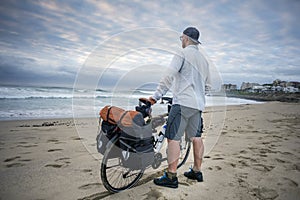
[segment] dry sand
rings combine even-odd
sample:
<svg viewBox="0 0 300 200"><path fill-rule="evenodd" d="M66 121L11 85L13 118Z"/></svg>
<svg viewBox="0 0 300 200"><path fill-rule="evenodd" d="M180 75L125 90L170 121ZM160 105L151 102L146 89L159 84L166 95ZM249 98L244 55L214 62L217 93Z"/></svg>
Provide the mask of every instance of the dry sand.
<svg viewBox="0 0 300 200"><path fill-rule="evenodd" d="M95 141L97 126L97 119L82 119L76 120L74 125L73 119L17 121L0 121L0 184L0 199L215 199L300 199L300 104L290 103L270 102L265 104L232 106L227 107L225 121L216 120L210 117L221 110L217 110L204 112L204 117L206 121L206 129L207 139L210 135L220 135L219 140L212 150L206 153L202 169L204 176L204 182L200 183L186 179L182 174L192 163L192 155L185 165L178 171L179 189L172 189L155 186L151 180L158 174L150 170L142 177L139 185L129 190L116 194L111 194L106 191L100 180L99 171L101 156L96 152ZM165 168L161 167L157 172L161 172Z"/></svg>

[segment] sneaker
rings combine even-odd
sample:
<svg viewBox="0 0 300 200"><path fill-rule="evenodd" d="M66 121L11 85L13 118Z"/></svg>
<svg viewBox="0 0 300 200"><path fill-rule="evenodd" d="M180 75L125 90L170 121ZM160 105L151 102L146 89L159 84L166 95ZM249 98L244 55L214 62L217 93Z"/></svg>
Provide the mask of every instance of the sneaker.
<svg viewBox="0 0 300 200"><path fill-rule="evenodd" d="M190 179L197 180L199 182L203 182L203 177L202 172L198 171L200 172L194 172L192 168L191 167L189 172L186 172L185 171L184 176Z"/></svg>
<svg viewBox="0 0 300 200"><path fill-rule="evenodd" d="M178 188L178 178L176 177L172 179L171 179L168 177L166 172L165 171L163 176L159 178L155 178L154 180L154 184L161 186L173 188Z"/></svg>

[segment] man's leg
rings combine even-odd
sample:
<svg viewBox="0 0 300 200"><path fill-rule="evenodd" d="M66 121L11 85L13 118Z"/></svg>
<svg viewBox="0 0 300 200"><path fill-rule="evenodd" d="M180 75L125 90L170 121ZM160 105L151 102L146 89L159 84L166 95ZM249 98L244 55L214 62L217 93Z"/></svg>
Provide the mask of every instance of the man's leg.
<svg viewBox="0 0 300 200"><path fill-rule="evenodd" d="M168 148L167 152L168 164L168 172L175 173L176 173L177 169L178 161L180 154L180 148L179 141L173 140L168 139Z"/></svg>
<svg viewBox="0 0 300 200"><path fill-rule="evenodd" d="M154 183L157 185L166 187L177 188L178 186L178 180L177 175L176 173L178 160L180 152L179 142L177 141L168 139L168 152L167 150L168 158L168 171L164 173L164 174L162 177L154 179Z"/></svg>
<svg viewBox="0 0 300 200"><path fill-rule="evenodd" d="M168 166L168 171L164 173L162 177L154 179L154 183L157 185L162 186L174 188L178 188L178 182L177 173L176 175L178 161L180 154L180 150L179 141L181 136L180 134L184 132L186 125L186 121L182 119L181 112L181 108L178 104L176 105L172 105L172 107L170 111L167 124L167 128L165 133L165 137L168 138L168 148L167 152Z"/></svg>
<svg viewBox="0 0 300 200"><path fill-rule="evenodd" d="M198 182L202 182L203 180L203 175L201 171L202 158L203 156L204 151L204 147L203 142L201 137L193 137L192 140L193 144L194 160L194 164L193 169L190 169L190 171L184 173L184 177L185 176L190 179L197 180Z"/></svg>
<svg viewBox="0 0 300 200"><path fill-rule="evenodd" d="M203 141L201 137L194 137L192 138L193 146L194 159L194 163L193 170L196 171L201 171L201 167L203 158L204 150L204 146Z"/></svg>
<svg viewBox="0 0 300 200"><path fill-rule="evenodd" d="M177 166L180 154L180 147L179 142L184 132L187 125L187 121L185 116L185 112L184 110L185 108L179 105L173 105L170 111L168 120L167 124L167 128L165 133L168 143L167 157L168 161L168 172L172 173L176 173L177 169Z"/></svg>

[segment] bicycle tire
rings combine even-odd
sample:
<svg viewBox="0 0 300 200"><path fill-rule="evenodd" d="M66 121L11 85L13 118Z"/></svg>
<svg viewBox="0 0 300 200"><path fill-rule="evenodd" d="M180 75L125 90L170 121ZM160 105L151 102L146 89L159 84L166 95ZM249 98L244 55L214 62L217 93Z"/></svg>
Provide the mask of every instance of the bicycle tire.
<svg viewBox="0 0 300 200"><path fill-rule="evenodd" d="M101 174L101 179L104 186L108 191L112 193L116 193L130 188L136 185L142 176L144 172L144 169L135 170L131 170L122 166L122 162L120 157L121 156L121 151L119 147L117 147L116 143L118 140L118 138L114 138L111 142L111 143L106 150L103 157L100 170ZM117 148L120 152L120 156L118 157L110 157L110 154ZM110 166L109 161L113 159L114 159L119 162L115 165L116 169L110 169L114 167L114 165ZM128 173L128 177L123 176ZM130 178L130 179L126 180L126 178ZM124 175L125 170L127 171ZM134 176L133 178L129 177Z"/></svg>
<svg viewBox="0 0 300 200"><path fill-rule="evenodd" d="M180 148L181 154L178 162L177 169L181 167L183 165L184 165L189 155L191 147L191 141L185 141L185 144L183 148L181 143L180 146Z"/></svg>

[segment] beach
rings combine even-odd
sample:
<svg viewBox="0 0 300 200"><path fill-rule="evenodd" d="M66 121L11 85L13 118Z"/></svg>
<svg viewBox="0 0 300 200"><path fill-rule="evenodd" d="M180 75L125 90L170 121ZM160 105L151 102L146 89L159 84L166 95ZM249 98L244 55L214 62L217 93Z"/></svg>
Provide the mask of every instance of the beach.
<svg viewBox="0 0 300 200"><path fill-rule="evenodd" d="M100 178L99 171L102 156L96 150L96 136L98 122L96 118L78 119L52 119L30 120L0 121L0 154L1 158L0 173L0 199L215 199L299 199L300 195L300 103L271 102L261 104L251 104L227 106L224 114L223 109L208 109L204 113L205 130L208 134L217 135L215 144L205 155L202 168L204 178L204 182L200 183L185 178L183 174L192 164L192 153L185 165L178 170L179 188L174 189L159 187L153 184L153 178L162 175L163 167L155 172L146 172L136 187L116 194L110 194L104 187ZM211 115L222 111L222 120L212 120Z"/></svg>

